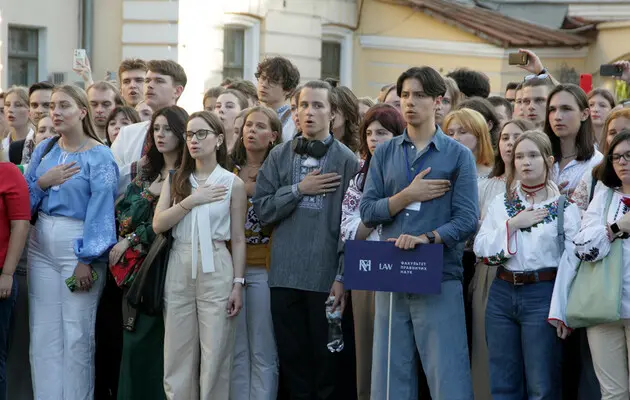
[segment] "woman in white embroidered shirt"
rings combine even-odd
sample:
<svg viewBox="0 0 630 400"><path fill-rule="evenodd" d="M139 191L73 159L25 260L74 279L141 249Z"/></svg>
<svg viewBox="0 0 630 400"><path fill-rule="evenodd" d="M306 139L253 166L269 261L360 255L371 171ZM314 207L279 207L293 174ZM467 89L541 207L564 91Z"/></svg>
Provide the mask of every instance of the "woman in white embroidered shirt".
<svg viewBox="0 0 630 400"><path fill-rule="evenodd" d="M226 170L227 154L223 125L217 115L204 111L191 114L187 124L186 141L182 163L170 182L164 183L153 221L154 232L159 233L172 229L173 244L169 259L165 290L165 310L164 383L167 398L228 400L233 353L235 319L242 306L245 266L245 224L247 197L243 181ZM226 246L227 240L231 241L231 255Z"/></svg>
<svg viewBox="0 0 630 400"><path fill-rule="evenodd" d="M486 342L485 321L485 316L488 294L497 272L497 265L489 266L480 261L476 263L473 277L468 289L472 304L472 324L471 333L472 337L471 372L475 400L488 400L492 398L490 393L488 363L488 351ZM500 194L505 194L506 180L511 171L513 150L516 139L526 131L535 129L535 125L527 120L516 119L506 122L499 135L498 150L495 156L493 169L487 179L479 179L478 184L480 222L484 220L490 203Z"/></svg>
<svg viewBox="0 0 630 400"><path fill-rule="evenodd" d="M606 189L598 190L584 215L580 231L575 238L575 254L584 261L600 261L609 254L612 241L622 240L622 258L624 267L621 306L621 319L617 322L599 325L587 328L587 334L596 374L599 381L603 400L618 399L628 399L630 392L628 384L629 369L628 354L630 347L630 267L630 241L626 240L630 233L630 164L630 133L623 132L616 135L612 141L598 178ZM554 300L550 319L561 325L566 319L564 313L570 284L576 272L577 262L561 265L554 295ZM601 220L607 208L606 224Z"/></svg>
<svg viewBox="0 0 630 400"><path fill-rule="evenodd" d="M547 111L544 130L551 142L555 161L551 178L559 187L561 193L571 196L586 170L590 170L602 160L602 154L595 149L595 136L589 110L587 97L585 93L580 87L573 84L560 84L555 87L548 96Z"/></svg>
<svg viewBox="0 0 630 400"><path fill-rule="evenodd" d="M559 192L557 186L549 180L550 170L554 161L551 144L546 135L539 131L527 131L516 140L511 172L506 183L506 193L498 195L491 204L475 241L474 250L477 256L483 258L486 265L499 265L496 277L490 289L486 312L486 334L488 346L492 398L496 400L519 400L523 398L554 399L560 398L558 382L561 378L561 343L554 329L546 321L548 315L557 268L563 252L563 244L569 252L573 250L572 240L579 228L579 212L576 206L566 202L564 213L564 230L566 237L562 244L558 235L558 210ZM517 174L521 181L512 186Z"/></svg>

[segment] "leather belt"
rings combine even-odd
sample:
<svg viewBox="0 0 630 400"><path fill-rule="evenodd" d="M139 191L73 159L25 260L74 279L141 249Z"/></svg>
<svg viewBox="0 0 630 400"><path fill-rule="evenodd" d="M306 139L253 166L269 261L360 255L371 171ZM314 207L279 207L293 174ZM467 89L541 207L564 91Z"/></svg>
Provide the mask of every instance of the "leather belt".
<svg viewBox="0 0 630 400"><path fill-rule="evenodd" d="M557 268L548 268L535 271L527 271L513 272L506 269L502 266L499 266L496 277L504 281L511 283L516 286L520 286L522 285L550 281L554 281L557 275Z"/></svg>

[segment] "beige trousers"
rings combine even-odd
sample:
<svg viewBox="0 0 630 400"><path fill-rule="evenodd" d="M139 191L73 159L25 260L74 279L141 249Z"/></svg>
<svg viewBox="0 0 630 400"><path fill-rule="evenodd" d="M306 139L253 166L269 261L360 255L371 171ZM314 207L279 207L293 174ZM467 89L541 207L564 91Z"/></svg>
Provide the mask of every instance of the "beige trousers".
<svg viewBox="0 0 630 400"><path fill-rule="evenodd" d="M472 295L472 342L471 373L475 400L492 400L491 396L489 374L489 358L486 340L485 321L486 308L488 299L489 291L496 274L498 266L489 266L482 263L477 263L475 267L475 273L468 292Z"/></svg>
<svg viewBox="0 0 630 400"><path fill-rule="evenodd" d="M587 328L587 334L595 371L597 377L599 382L602 395L602 400L626 400L630 397L629 380L629 368L628 364L630 344L630 320L625 319L618 322L608 324L604 324Z"/></svg>
<svg viewBox="0 0 630 400"><path fill-rule="evenodd" d="M227 302L232 289L233 269L231 256L224 242L213 242L215 272L203 274L201 266L201 253L198 254L197 279L192 279L192 247L190 243L179 243L175 240L170 256L165 287L165 311L164 384L167 400L229 400L229 395L235 334L235 321L227 316Z"/></svg>
<svg viewBox="0 0 630 400"><path fill-rule="evenodd" d="M356 356L357 386L357 395L358 400L370 400L373 340L374 332L375 304L375 292L371 291L356 290L352 290L352 301L354 321Z"/></svg>

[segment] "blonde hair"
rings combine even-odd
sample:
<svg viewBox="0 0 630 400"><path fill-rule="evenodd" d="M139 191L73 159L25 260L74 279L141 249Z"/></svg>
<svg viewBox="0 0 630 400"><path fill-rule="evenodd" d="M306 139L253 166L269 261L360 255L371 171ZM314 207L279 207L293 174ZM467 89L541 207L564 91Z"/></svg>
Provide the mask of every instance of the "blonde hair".
<svg viewBox="0 0 630 400"><path fill-rule="evenodd" d="M489 130L486 122L483 116L478 112L471 109L464 108L449 113L445 118L443 124L445 132L451 123L455 122L462 126L467 131L473 134L477 139L477 146L474 152L477 164L489 167L493 165L494 159L494 154Z"/></svg>
<svg viewBox="0 0 630 400"><path fill-rule="evenodd" d="M547 134L545 134L542 130L529 130L520 135L515 141L513 149L513 154L516 154L517 147L525 140L529 140L535 144L544 160L546 166L544 183L546 187L550 183L549 178L551 169L553 165L552 163L548 163L549 158L554 156L551 142ZM512 192L513 184L516 179L517 172L515 166L515 157L512 157L511 166L512 166L511 171L506 181L506 192L509 200L514 200L514 193ZM554 183L552 187L557 189Z"/></svg>

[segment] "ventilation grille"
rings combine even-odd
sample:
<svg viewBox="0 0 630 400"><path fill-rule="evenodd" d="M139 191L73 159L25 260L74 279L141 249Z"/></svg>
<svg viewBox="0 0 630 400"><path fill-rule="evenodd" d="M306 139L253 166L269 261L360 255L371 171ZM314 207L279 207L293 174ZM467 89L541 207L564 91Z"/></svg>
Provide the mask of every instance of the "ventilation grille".
<svg viewBox="0 0 630 400"><path fill-rule="evenodd" d="M51 73L48 77L48 81L56 85L58 85L63 84L66 80L66 73L62 72L53 72L55 73Z"/></svg>

